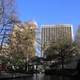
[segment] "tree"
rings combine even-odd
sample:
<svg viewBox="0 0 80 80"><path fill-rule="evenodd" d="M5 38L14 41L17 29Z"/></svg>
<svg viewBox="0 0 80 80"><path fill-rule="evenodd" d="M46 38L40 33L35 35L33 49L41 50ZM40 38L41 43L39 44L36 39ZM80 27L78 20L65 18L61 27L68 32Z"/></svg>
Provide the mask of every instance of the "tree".
<svg viewBox="0 0 80 80"><path fill-rule="evenodd" d="M0 0L0 58L1 64L4 63L6 64L8 61L8 56L7 58L8 52L7 48L8 50L8 46L6 46L7 44L8 39L10 38L10 34L11 34L13 28L13 24L16 22L15 19L16 15L15 14L15 0Z"/></svg>
<svg viewBox="0 0 80 80"><path fill-rule="evenodd" d="M28 26L25 27L20 24L20 27L18 24L17 26L15 25L13 32L11 36L10 42L9 45L9 57L11 61L12 64L17 65L20 63L20 64L24 64L22 63L26 64L25 63L28 64L30 59L32 59L30 58L34 56L33 55L31 55L35 53L34 40L35 31L30 29L29 27L28 29Z"/></svg>
<svg viewBox="0 0 80 80"><path fill-rule="evenodd" d="M0 0L0 35L1 39L0 44L0 51L1 51L5 44L7 44L7 39L9 38L11 37L9 37L13 28L13 24L16 22L15 19L15 0ZM1 53L2 52L0 52L0 53Z"/></svg>
<svg viewBox="0 0 80 80"><path fill-rule="evenodd" d="M55 62L55 59L58 63L58 65L61 64L62 66L62 68L64 68L64 64L68 64L73 60L71 59L76 58L74 57L79 55L79 51L75 43L74 42L71 44L66 43L64 44L62 43L58 44L60 43L56 43L52 45L51 45L45 50L44 54L45 54L47 59L50 60L54 60Z"/></svg>

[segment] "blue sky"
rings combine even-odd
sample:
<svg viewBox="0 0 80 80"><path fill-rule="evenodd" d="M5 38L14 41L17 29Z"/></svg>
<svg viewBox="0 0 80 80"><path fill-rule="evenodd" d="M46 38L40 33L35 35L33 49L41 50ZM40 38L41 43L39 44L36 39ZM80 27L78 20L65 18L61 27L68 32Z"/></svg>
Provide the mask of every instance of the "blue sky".
<svg viewBox="0 0 80 80"><path fill-rule="evenodd" d="M20 19L20 20L24 22L24 21L31 20L31 19L37 21L37 22L39 25L42 24L71 24L73 25L74 33L76 32L78 24L80 24L80 0L16 0L17 2L17 8L18 12L17 12Z"/></svg>

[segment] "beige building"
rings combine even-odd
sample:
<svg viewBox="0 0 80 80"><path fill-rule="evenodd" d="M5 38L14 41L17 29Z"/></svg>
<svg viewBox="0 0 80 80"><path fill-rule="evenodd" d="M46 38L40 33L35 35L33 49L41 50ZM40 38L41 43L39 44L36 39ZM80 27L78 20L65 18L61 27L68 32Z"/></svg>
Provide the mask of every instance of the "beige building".
<svg viewBox="0 0 80 80"><path fill-rule="evenodd" d="M75 41L76 41L78 47L80 48L80 26L79 24L78 29L75 37Z"/></svg>
<svg viewBox="0 0 80 80"><path fill-rule="evenodd" d="M37 28L38 25L37 24L34 20L30 20L24 23L24 28L29 29L30 29L32 33L31 32L32 36L32 40L34 41L32 41L34 49L35 49L34 52L34 53L31 54L31 57L33 57L37 55L35 54L36 52L35 44L36 40L36 32L35 32Z"/></svg>
<svg viewBox="0 0 80 80"><path fill-rule="evenodd" d="M23 24L18 23L14 25L14 27L11 39L13 45L16 49L17 41L17 37L16 32L20 31L19 32L21 35L23 33L24 34L23 37L25 37L29 35L32 37L30 37L31 39L31 43L33 44L30 44L34 47L30 48L30 51L28 48L28 56L33 57L35 56L35 31L37 24L33 21L30 21L26 22ZM24 41L25 44L21 44L20 42L19 46L22 46L22 50L25 52L24 53L26 57L27 55L26 51L24 51L24 47L28 47L25 45L28 45L28 44L29 43ZM22 37L22 39L23 39L23 38ZM30 41L29 40L29 42L30 42ZM24 46L23 47L23 45L24 45ZM29 46L30 46L31 45L29 45ZM26 49L27 51L27 48ZM33 48L34 48L34 49L33 50ZM31 52L32 51L34 52Z"/></svg>
<svg viewBox="0 0 80 80"><path fill-rule="evenodd" d="M46 43L47 44L51 44L52 42L55 43L60 41L65 42L66 40L67 43L71 43L72 41L72 25L66 24L60 24L58 25L41 25L41 38L42 46Z"/></svg>

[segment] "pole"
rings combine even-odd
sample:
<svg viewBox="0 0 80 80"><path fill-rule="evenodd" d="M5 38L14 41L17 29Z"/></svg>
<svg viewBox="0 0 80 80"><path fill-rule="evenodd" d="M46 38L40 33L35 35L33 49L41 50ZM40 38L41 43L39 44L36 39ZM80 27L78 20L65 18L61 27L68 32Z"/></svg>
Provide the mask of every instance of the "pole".
<svg viewBox="0 0 80 80"><path fill-rule="evenodd" d="M62 80L64 80L64 60L63 49L61 49L61 59L62 69L61 71L62 75Z"/></svg>

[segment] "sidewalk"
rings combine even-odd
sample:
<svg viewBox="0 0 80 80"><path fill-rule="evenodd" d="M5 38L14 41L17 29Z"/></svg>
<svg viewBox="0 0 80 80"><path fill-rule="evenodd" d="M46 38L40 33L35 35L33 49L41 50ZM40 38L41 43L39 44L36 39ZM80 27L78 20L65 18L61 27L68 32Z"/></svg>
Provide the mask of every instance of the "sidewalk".
<svg viewBox="0 0 80 80"><path fill-rule="evenodd" d="M27 77L31 77L32 75L33 74L28 74L16 73L9 73L1 72L0 76L0 80L3 79L9 79L20 78Z"/></svg>

